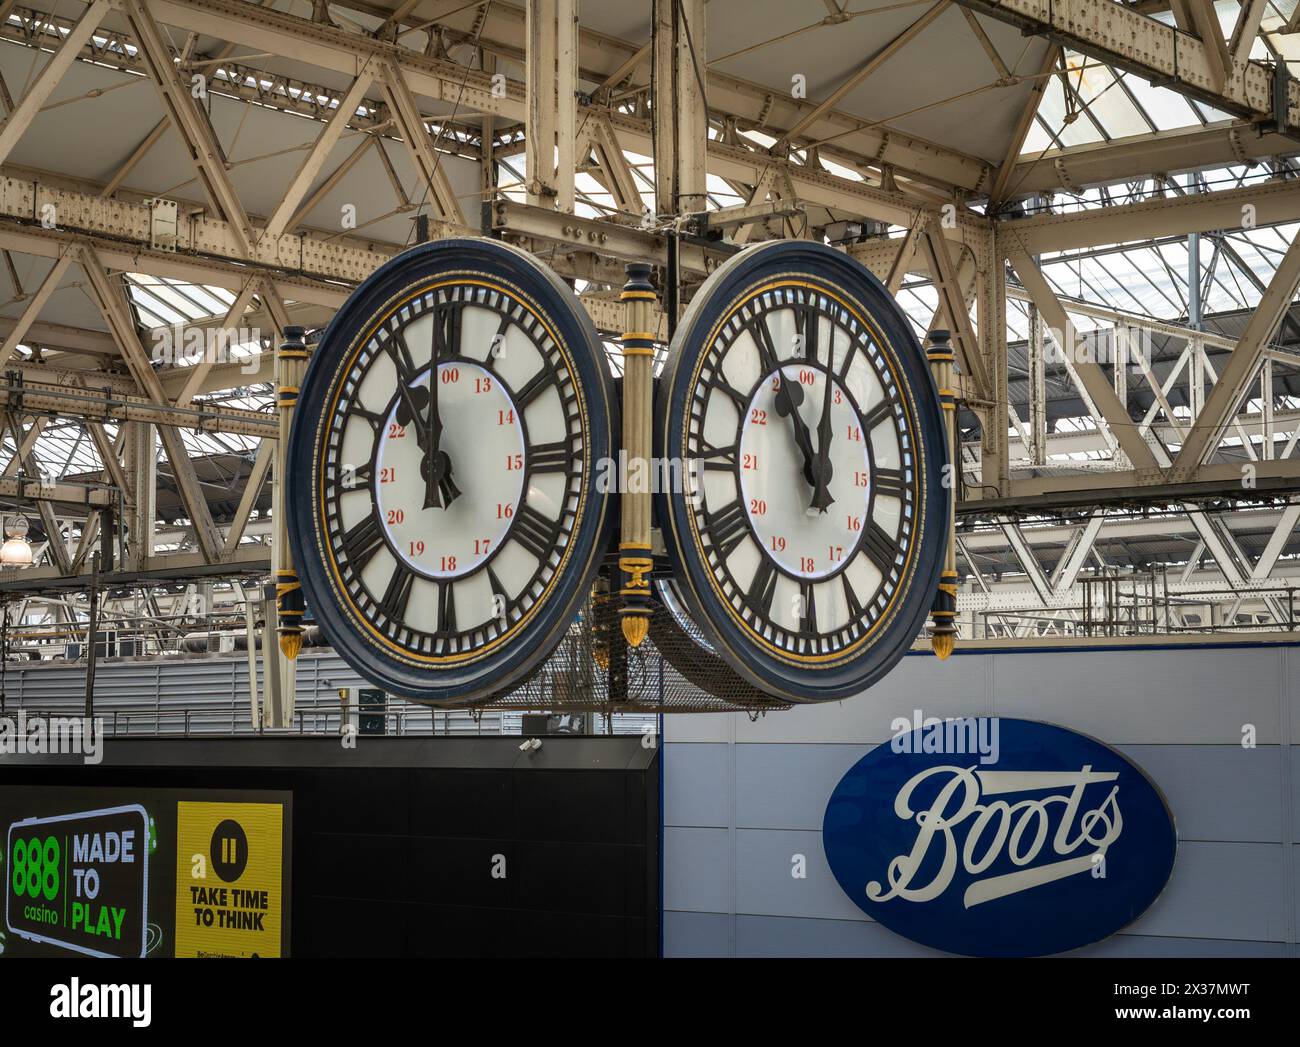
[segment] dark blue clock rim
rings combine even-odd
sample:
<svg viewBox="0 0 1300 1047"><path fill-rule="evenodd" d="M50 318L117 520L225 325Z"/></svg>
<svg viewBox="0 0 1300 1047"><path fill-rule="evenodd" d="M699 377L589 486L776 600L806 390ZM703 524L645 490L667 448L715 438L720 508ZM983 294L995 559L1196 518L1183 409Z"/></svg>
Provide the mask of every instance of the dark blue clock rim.
<svg viewBox="0 0 1300 1047"><path fill-rule="evenodd" d="M696 294L670 345L655 414L656 454L662 458L674 454L687 421L691 377L700 354L708 350L704 340L743 291L771 279L808 277L854 302L879 329L887 343L880 348L896 362L899 379L911 401L924 452L918 460L926 478L919 544L898 610L877 637L843 661L801 667L779 659L758 648L735 623L710 584L707 565L690 539L689 506L684 492L672 491L661 497L659 516L673 570L683 582L683 595L700 630L737 672L760 689L789 701L803 703L844 699L872 686L893 668L918 636L931 609L943 564L951 491L941 483L948 454L946 428L936 388L923 350L900 308L877 278L855 259L828 246L812 242L779 241L746 249L716 271Z"/></svg>
<svg viewBox="0 0 1300 1047"><path fill-rule="evenodd" d="M342 359L358 336L395 295L424 283L457 275L494 277L519 289L545 317L568 348L586 399L590 485L596 463L610 455L619 416L613 385L596 329L573 293L554 273L522 251L489 239L452 238L419 245L389 260L358 286L329 324L306 369L288 443L287 491L308 493L308 497L288 497L285 501L289 543L308 606L333 648L361 677L388 692L428 703L477 701L500 694L521 683L558 643L592 582L611 537L613 522L609 497L589 486L572 536L573 552L567 567L534 617L496 651L465 663L418 667L400 661L361 636L333 598L328 569L315 539L318 510L313 483L317 425L336 382Z"/></svg>

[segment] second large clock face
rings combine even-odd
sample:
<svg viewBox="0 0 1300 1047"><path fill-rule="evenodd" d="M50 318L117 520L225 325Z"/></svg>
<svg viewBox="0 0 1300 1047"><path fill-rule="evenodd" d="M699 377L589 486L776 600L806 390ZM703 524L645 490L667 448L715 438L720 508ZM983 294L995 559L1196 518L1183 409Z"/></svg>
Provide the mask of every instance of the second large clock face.
<svg viewBox="0 0 1300 1047"><path fill-rule="evenodd" d="M813 284L778 282L747 300L722 327L701 362L687 437L687 455L705 463L691 521L728 602L740 605L744 620L773 646L797 655L835 654L866 635L896 594L903 566L910 554L920 477L914 461L912 422L901 407L897 384L871 330L832 295Z"/></svg>
<svg viewBox="0 0 1300 1047"><path fill-rule="evenodd" d="M374 679L411 696L464 696L470 688L509 683L511 670L540 658L543 633L553 635L595 561L605 513L601 496L591 488L594 455L609 447L609 377L566 289L551 297L540 267L502 246L469 242L456 254L443 242L396 292L359 317L354 336L323 376L311 375L295 427L312 433L309 490L295 491L314 505L310 541L304 542L301 506L292 514L312 605L324 609L335 645L356 651ZM465 266L475 252L483 252L499 265ZM531 293L519 283L531 277Z"/></svg>
<svg viewBox="0 0 1300 1047"><path fill-rule="evenodd" d="M764 641L793 654L834 654L863 638L893 598L911 548L920 477L913 455L913 423L902 410L896 382L869 328L827 291L796 281L771 285L733 312L703 357L690 413L688 456L703 461L702 498L695 499L692 521L725 596Z"/></svg>
<svg viewBox="0 0 1300 1047"><path fill-rule="evenodd" d="M791 699L842 697L872 682L896 660L920 628L937 580L947 493L941 486L942 419L923 357L897 308L865 270L836 251L808 243L754 248L736 257L707 282L688 311L670 352L659 445L684 462L689 489L666 496L669 548L676 556L693 613L723 655L759 686Z"/></svg>

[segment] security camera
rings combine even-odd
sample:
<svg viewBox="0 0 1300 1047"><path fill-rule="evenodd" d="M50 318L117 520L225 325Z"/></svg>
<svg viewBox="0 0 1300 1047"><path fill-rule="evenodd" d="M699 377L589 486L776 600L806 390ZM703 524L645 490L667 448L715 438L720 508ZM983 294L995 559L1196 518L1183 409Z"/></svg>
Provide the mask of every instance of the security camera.
<svg viewBox="0 0 1300 1047"><path fill-rule="evenodd" d="M519 747L519 751L524 752L529 752L539 750L542 744L540 738L531 738L525 740Z"/></svg>

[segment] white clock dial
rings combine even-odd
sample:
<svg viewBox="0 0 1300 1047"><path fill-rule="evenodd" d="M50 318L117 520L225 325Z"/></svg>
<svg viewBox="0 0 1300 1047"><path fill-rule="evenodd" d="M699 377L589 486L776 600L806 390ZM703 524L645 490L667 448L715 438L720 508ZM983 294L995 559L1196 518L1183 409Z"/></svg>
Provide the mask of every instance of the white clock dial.
<svg viewBox="0 0 1300 1047"><path fill-rule="evenodd" d="M784 573L802 578L823 579L847 564L847 554L857 543L870 502L870 458L860 419L852 400L830 374L810 365L785 365L759 385L744 414L740 442L740 489L749 525L760 546ZM812 508L793 495L790 477L803 474L803 462L790 433L778 389L782 381L800 386L800 401L795 409L810 432L817 432L823 410L834 433L826 460L830 468L827 488L832 500L825 510Z"/></svg>
<svg viewBox="0 0 1300 1047"><path fill-rule="evenodd" d="M835 656L863 642L888 611L898 592L914 537L920 479L914 458L915 439L892 366L875 331L835 296L800 281L768 287L745 299L720 323L699 362L685 436L687 457L703 462L700 491L691 511L692 532L721 599L756 640L781 653L814 659Z"/></svg>
<svg viewBox="0 0 1300 1047"><path fill-rule="evenodd" d="M457 281L430 287L406 299L379 320L366 334L331 406L323 469L330 550L340 586L367 626L408 652L430 660L462 658L474 654L522 623L548 590L565 557L579 511L584 469L584 421L575 377L552 333L533 310L503 287L476 281Z"/></svg>
<svg viewBox="0 0 1300 1047"><path fill-rule="evenodd" d="M424 467L428 458L401 398L395 403L382 424L374 467L380 481L374 485L376 505L389 545L401 560L424 578L454 578L469 574L482 565L506 537L524 492L526 445L523 423L502 381L486 368L466 362L446 362L439 365L439 409L444 426L441 448L455 464L455 474L475 477L472 498L464 491L446 507L425 507ZM409 389L425 401L429 387L429 370L424 370ZM437 528L437 541L430 540L430 526Z"/></svg>

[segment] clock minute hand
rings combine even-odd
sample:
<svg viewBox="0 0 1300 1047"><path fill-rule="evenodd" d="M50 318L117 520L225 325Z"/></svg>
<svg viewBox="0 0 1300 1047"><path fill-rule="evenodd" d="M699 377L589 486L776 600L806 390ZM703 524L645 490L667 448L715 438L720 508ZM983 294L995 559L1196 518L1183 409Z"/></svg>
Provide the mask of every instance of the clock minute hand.
<svg viewBox="0 0 1300 1047"><path fill-rule="evenodd" d="M433 331L431 341L429 380L429 395L427 405L426 428L429 434L425 471L426 487L424 507L446 508L461 493L451 478L452 468L449 457L440 447L443 428L440 412L438 390L439 384L438 360L440 356L441 340L438 336L441 317L435 314L433 318Z"/></svg>
<svg viewBox="0 0 1300 1047"><path fill-rule="evenodd" d="M789 391L785 376L778 370L779 385L775 397L778 413L787 415L791 418L796 444L803 456L803 474L806 481L811 484L815 484L814 469L815 458L809 432L798 412Z"/></svg>
<svg viewBox="0 0 1300 1047"><path fill-rule="evenodd" d="M818 448L813 470L815 481L813 497L809 508L824 514L834 501L829 492L828 485L831 472L829 454L832 435L831 413L833 384L829 371L825 375L825 388L822 413L818 426Z"/></svg>

